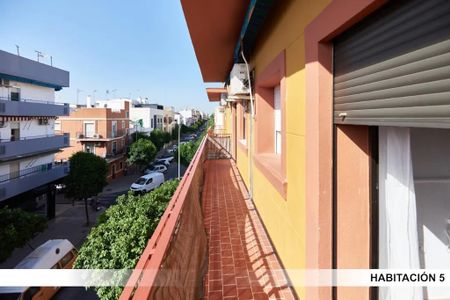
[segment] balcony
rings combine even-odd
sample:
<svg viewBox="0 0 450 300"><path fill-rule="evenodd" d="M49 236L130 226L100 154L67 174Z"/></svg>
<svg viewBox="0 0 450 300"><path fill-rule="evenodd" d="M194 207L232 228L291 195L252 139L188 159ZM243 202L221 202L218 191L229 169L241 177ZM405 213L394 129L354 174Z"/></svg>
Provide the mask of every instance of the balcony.
<svg viewBox="0 0 450 300"><path fill-rule="evenodd" d="M132 299L221 299L227 297L243 299L267 299L272 298L295 299L294 295L261 221L248 194L234 162L230 159L207 159L220 156L209 152L222 152L211 134L204 139L186 172L135 268L120 298L121 300Z"/></svg>
<svg viewBox="0 0 450 300"><path fill-rule="evenodd" d="M8 98L0 97L0 116L63 116L68 116L70 112L69 104L65 103L59 103L51 101L38 100L30 99L26 99L20 98L20 101L13 101Z"/></svg>
<svg viewBox="0 0 450 300"><path fill-rule="evenodd" d="M69 134L65 134L61 135L48 135L25 137L14 141L10 140L4 141L3 139L0 143L0 161L5 161L17 158L18 157L22 157L34 155L41 153L55 151L62 148L69 146Z"/></svg>
<svg viewBox="0 0 450 300"><path fill-rule="evenodd" d="M41 165L0 176L0 201L10 198L43 185L65 177L69 171L69 166L67 163L63 164L55 164L52 163Z"/></svg>
<svg viewBox="0 0 450 300"><path fill-rule="evenodd" d="M85 141L89 142L90 141L94 141L105 142L123 138L127 136L128 133L127 130L120 130L115 134L111 134L111 136L109 137L105 135L99 133L87 134L83 132L77 132L76 135L77 140L81 141L81 142Z"/></svg>

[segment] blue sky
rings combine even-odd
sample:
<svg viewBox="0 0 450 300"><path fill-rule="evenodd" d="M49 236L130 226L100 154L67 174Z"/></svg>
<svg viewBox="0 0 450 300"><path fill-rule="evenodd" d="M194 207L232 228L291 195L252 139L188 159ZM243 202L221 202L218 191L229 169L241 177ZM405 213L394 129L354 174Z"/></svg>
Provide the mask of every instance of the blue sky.
<svg viewBox="0 0 450 300"><path fill-rule="evenodd" d="M70 71L70 87L58 92L56 97L57 101L75 103L78 88L83 91L79 95L80 103L85 103L86 96L96 90L95 99L106 99L106 90L114 91L116 97L149 97L151 101L166 105L173 105L178 109L186 107L196 107L211 113L214 105L208 103L204 87L179 0L133 0L129 1L107 0L15 0L13 1L0 1L0 16L2 25L0 29L0 50L16 53L16 44L20 45L20 55L35 60L37 50L53 56L53 66ZM44 62L50 64L50 59L45 57ZM111 91L110 97L114 96Z"/></svg>

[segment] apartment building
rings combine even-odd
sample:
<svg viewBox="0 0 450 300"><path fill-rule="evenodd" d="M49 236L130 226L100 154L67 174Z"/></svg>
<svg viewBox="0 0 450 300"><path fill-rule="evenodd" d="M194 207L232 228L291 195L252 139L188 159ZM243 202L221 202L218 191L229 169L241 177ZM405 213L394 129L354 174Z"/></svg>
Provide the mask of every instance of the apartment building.
<svg viewBox="0 0 450 300"><path fill-rule="evenodd" d="M54 130L54 123L57 116L65 116L69 114L69 105L55 102L55 92L69 86L69 72L22 57L5 52L0 50L0 205L9 204L14 205L38 198L47 202L47 214L50 218L54 217L54 188L52 184L61 179L68 173L68 165L55 164L55 153L69 145L69 136L65 134L57 134Z"/></svg>
<svg viewBox="0 0 450 300"><path fill-rule="evenodd" d="M294 0L281 3L268 1L247 1L225 5L221 2L209 9L189 1L181 0L204 82L224 82L227 93L208 90L209 99L216 102L225 96L226 130L232 137L232 153L276 250L288 273L293 269L374 268L441 268L450 266L450 255L446 252L449 209L445 204L445 192L449 187L450 166L445 156L448 151L450 92L448 81L450 29L449 1L313 1ZM450 290L431 287L424 289L391 287L378 289L318 288L296 285L296 290L301 299L367 299L378 296L383 299L390 294L393 299L442 299L450 297ZM218 7L229 18L221 18L220 30L204 23L219 24L209 17ZM233 42L224 45L224 31Z"/></svg>
<svg viewBox="0 0 450 300"><path fill-rule="evenodd" d="M175 110L173 106L164 106L164 110L163 127L163 131L171 133L172 131L175 127L175 120L174 118L175 114Z"/></svg>
<svg viewBox="0 0 450 300"><path fill-rule="evenodd" d="M81 151L93 153L101 157L105 158L109 166L109 170L107 179L110 180L122 175L123 171L126 167L126 151L129 140L128 141L130 102L124 101L119 104L112 102L110 108L107 104L100 107L82 107L72 110L69 116L59 118L55 123L55 131L70 134L70 146L57 154L57 159L65 161L69 159L72 154Z"/></svg>

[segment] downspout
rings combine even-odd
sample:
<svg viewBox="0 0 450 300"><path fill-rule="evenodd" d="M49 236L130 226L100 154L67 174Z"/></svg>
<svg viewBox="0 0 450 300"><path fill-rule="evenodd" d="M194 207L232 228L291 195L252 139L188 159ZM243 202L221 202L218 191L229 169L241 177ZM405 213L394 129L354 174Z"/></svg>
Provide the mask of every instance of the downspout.
<svg viewBox="0 0 450 300"><path fill-rule="evenodd" d="M254 110L254 103L252 90L252 86L249 66L244 54L243 45L242 39L240 43L241 45L241 55L246 66L246 71L249 84L250 96L250 113L249 132L248 149L247 147L248 155L248 166L249 188L249 198L253 200L253 189L254 191L253 184L253 154L252 150L253 146L253 132Z"/></svg>

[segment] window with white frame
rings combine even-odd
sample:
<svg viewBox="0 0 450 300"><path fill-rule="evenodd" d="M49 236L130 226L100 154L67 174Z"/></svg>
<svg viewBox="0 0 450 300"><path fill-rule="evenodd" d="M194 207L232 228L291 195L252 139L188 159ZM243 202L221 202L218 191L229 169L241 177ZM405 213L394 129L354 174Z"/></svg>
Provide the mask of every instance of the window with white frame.
<svg viewBox="0 0 450 300"><path fill-rule="evenodd" d="M54 124L54 130L57 131L61 131L61 122L59 121L55 121Z"/></svg>
<svg viewBox="0 0 450 300"><path fill-rule="evenodd" d="M282 148L282 136L281 132L282 128L281 104L281 102L280 85L279 87L279 85L275 87L274 88L274 139L275 143L274 144L275 148L274 150L275 154L281 154Z"/></svg>
<svg viewBox="0 0 450 300"><path fill-rule="evenodd" d="M112 121L112 126L111 137L113 138L117 136L117 121Z"/></svg>
<svg viewBox="0 0 450 300"><path fill-rule="evenodd" d="M93 122L85 122L84 125L84 136L87 137L93 137L95 133L95 123Z"/></svg>

